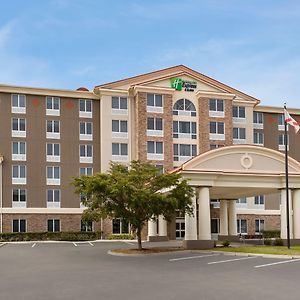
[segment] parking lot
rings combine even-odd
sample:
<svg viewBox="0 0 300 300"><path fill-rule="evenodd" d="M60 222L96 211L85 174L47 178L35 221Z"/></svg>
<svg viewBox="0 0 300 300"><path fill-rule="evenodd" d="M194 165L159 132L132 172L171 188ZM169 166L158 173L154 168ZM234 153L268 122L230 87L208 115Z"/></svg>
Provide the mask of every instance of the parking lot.
<svg viewBox="0 0 300 300"><path fill-rule="evenodd" d="M110 249L118 248L133 247L134 242L93 242L45 243L34 242L15 244L0 244L0 284L1 290L0 299L16 299L20 300L49 299L162 299L269 299L299 299L300 259L267 258L258 256L237 256L206 251L186 251L144 256L115 256L107 254ZM154 246L146 243L143 246Z"/></svg>

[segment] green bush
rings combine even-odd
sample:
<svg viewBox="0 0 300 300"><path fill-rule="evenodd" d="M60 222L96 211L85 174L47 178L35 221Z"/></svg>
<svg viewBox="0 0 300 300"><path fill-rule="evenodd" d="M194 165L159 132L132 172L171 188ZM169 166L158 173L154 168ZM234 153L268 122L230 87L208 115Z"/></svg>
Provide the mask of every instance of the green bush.
<svg viewBox="0 0 300 300"><path fill-rule="evenodd" d="M280 238L276 238L274 241L273 245L276 246L283 246L283 240Z"/></svg>
<svg viewBox="0 0 300 300"><path fill-rule="evenodd" d="M270 239L265 239L264 241L264 245L270 246L272 244L272 240Z"/></svg>
<svg viewBox="0 0 300 300"><path fill-rule="evenodd" d="M264 238L267 239L276 238L280 238L280 230L266 230L262 232Z"/></svg>
<svg viewBox="0 0 300 300"><path fill-rule="evenodd" d="M112 240L132 240L136 238L131 234L109 234L107 238L107 239Z"/></svg>
<svg viewBox="0 0 300 300"><path fill-rule="evenodd" d="M229 247L230 245L230 241L226 240L222 242L222 246L225 247Z"/></svg>

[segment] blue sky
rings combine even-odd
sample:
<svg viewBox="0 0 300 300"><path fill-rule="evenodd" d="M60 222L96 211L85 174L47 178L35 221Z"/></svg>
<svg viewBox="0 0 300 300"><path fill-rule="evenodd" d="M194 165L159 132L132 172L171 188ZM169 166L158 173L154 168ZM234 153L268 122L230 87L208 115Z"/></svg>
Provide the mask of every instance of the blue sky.
<svg viewBox="0 0 300 300"><path fill-rule="evenodd" d="M185 65L262 100L262 105L274 105L281 106L286 100L288 107L300 107L299 95L300 81L300 1L258 0L187 0L183 1L171 0L134 1L118 0L109 1L95 0L16 0L6 1L2 0L0 18L0 82L7 84L55 88L74 89L83 86L90 88L96 85L180 64Z"/></svg>

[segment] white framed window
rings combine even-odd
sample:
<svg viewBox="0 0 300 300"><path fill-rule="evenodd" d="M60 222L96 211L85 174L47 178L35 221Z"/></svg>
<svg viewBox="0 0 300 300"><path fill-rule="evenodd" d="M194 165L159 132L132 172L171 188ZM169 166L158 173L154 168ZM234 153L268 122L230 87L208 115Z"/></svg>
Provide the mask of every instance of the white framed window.
<svg viewBox="0 0 300 300"><path fill-rule="evenodd" d="M85 222L81 220L81 231L84 232L92 232L93 230L93 222L91 221L87 221Z"/></svg>
<svg viewBox="0 0 300 300"><path fill-rule="evenodd" d="M58 189L48 189L47 192L47 208L60 208L61 198L61 191Z"/></svg>
<svg viewBox="0 0 300 300"><path fill-rule="evenodd" d="M127 98L125 97L120 97L112 96L112 114L125 115L129 114L128 113L128 107Z"/></svg>
<svg viewBox="0 0 300 300"><path fill-rule="evenodd" d="M84 118L92 118L92 100L86 99L80 99L79 102L79 117Z"/></svg>
<svg viewBox="0 0 300 300"><path fill-rule="evenodd" d="M237 219L237 233L242 235L246 235L248 231L247 230L247 220L245 219Z"/></svg>
<svg viewBox="0 0 300 300"><path fill-rule="evenodd" d="M224 127L224 122L210 122L209 127L210 125L210 139L213 140L225 140Z"/></svg>
<svg viewBox="0 0 300 300"><path fill-rule="evenodd" d="M16 184L25 185L26 183L26 166L24 165L13 165L12 168L12 184Z"/></svg>
<svg viewBox="0 0 300 300"><path fill-rule="evenodd" d="M85 140L92 141L93 139L93 123L91 122L80 122L79 125L79 139L81 140Z"/></svg>
<svg viewBox="0 0 300 300"><path fill-rule="evenodd" d="M124 219L119 218L115 218L112 223L113 229L113 234L128 234L130 231L130 225L128 221Z"/></svg>
<svg viewBox="0 0 300 300"><path fill-rule="evenodd" d="M164 159L163 150L163 142L153 141L148 141L147 144L147 159L152 160L162 160Z"/></svg>
<svg viewBox="0 0 300 300"><path fill-rule="evenodd" d="M180 121L173 121L173 138L181 138L196 139L196 122Z"/></svg>
<svg viewBox="0 0 300 300"><path fill-rule="evenodd" d="M88 176L93 175L93 168L91 167L80 167L79 169L79 173L80 177L82 175Z"/></svg>
<svg viewBox="0 0 300 300"><path fill-rule="evenodd" d="M26 142L21 142L13 141L12 144L12 160L25 161L26 161Z"/></svg>
<svg viewBox="0 0 300 300"><path fill-rule="evenodd" d="M285 120L284 118L284 114L278 114L278 130L280 131L284 131L284 124ZM288 131L288 127L287 125L287 129Z"/></svg>
<svg viewBox="0 0 300 300"><path fill-rule="evenodd" d="M25 95L17 94L12 94L11 97L11 111L12 113L25 114L26 112L26 97Z"/></svg>
<svg viewBox="0 0 300 300"><path fill-rule="evenodd" d="M49 162L60 162L60 144L58 143L47 143L46 146L46 161Z"/></svg>
<svg viewBox="0 0 300 300"><path fill-rule="evenodd" d="M50 232L60 232L60 220L58 219L48 219L47 222L47 231Z"/></svg>
<svg viewBox="0 0 300 300"><path fill-rule="evenodd" d="M27 225L26 223L26 219L13 219L12 224L12 232L24 232L28 231L26 229Z"/></svg>
<svg viewBox="0 0 300 300"><path fill-rule="evenodd" d="M128 144L126 143L112 143L112 160L115 161L128 161Z"/></svg>
<svg viewBox="0 0 300 300"><path fill-rule="evenodd" d="M148 117L147 120L147 135L150 136L163 136L163 119L161 118Z"/></svg>
<svg viewBox="0 0 300 300"><path fill-rule="evenodd" d="M173 160L175 161L184 162L188 160L197 155L197 145L181 144L173 144Z"/></svg>
<svg viewBox="0 0 300 300"><path fill-rule="evenodd" d="M24 118L12 118L12 137L26 137L26 119Z"/></svg>
<svg viewBox="0 0 300 300"><path fill-rule="evenodd" d="M60 121L58 120L46 120L46 128L47 126L46 137L48 139L60 139Z"/></svg>
<svg viewBox="0 0 300 300"><path fill-rule="evenodd" d="M128 121L126 120L112 120L112 137L117 138L128 138Z"/></svg>
<svg viewBox="0 0 300 300"><path fill-rule="evenodd" d="M254 144L261 145L263 146L264 144L264 133L259 131L254 131L253 136L253 138Z"/></svg>
<svg viewBox="0 0 300 300"><path fill-rule="evenodd" d="M239 208L247 208L247 198L245 197L240 197L242 198L238 198L236 201L236 207Z"/></svg>
<svg viewBox="0 0 300 300"><path fill-rule="evenodd" d="M58 97L47 96L46 99L46 115L56 116L60 116L60 98Z"/></svg>
<svg viewBox="0 0 300 300"><path fill-rule="evenodd" d="M12 207L15 208L26 208L27 193L26 189L13 189L12 192Z"/></svg>
<svg viewBox="0 0 300 300"><path fill-rule="evenodd" d="M259 196L255 196L254 199L254 203L256 208L259 208L264 209L265 200L265 196L263 195L257 195Z"/></svg>
<svg viewBox="0 0 300 300"><path fill-rule="evenodd" d="M243 106L233 106L232 108L233 122L244 123L246 122L245 107Z"/></svg>
<svg viewBox="0 0 300 300"><path fill-rule="evenodd" d="M255 219L255 234L261 234L264 230L265 224L265 220L263 219Z"/></svg>
<svg viewBox="0 0 300 300"><path fill-rule="evenodd" d="M186 99L180 99L176 101L173 107L173 115L194 116L196 116L196 110L195 106L190 100Z"/></svg>
<svg viewBox="0 0 300 300"><path fill-rule="evenodd" d="M147 112L154 112L163 113L163 95L159 94L157 94L147 93Z"/></svg>
<svg viewBox="0 0 300 300"><path fill-rule="evenodd" d="M246 143L246 129L244 128L238 128L234 127L233 130L233 143L236 144L241 144Z"/></svg>
<svg viewBox="0 0 300 300"><path fill-rule="evenodd" d="M210 150L211 150L215 149L220 148L225 146L222 144L210 144Z"/></svg>
<svg viewBox="0 0 300 300"><path fill-rule="evenodd" d="M222 99L209 99L209 116L212 117L224 117L224 100Z"/></svg>
<svg viewBox="0 0 300 300"><path fill-rule="evenodd" d="M81 193L80 193L79 197L80 201L80 208L86 208L85 204L83 203L87 200L87 196L85 194Z"/></svg>
<svg viewBox="0 0 300 300"><path fill-rule="evenodd" d="M263 129L263 113L261 112L253 112L253 128L256 129Z"/></svg>
<svg viewBox="0 0 300 300"><path fill-rule="evenodd" d="M47 170L46 178L47 180L47 185L60 185L61 171L60 167L58 166L47 166L46 170Z"/></svg>
<svg viewBox="0 0 300 300"><path fill-rule="evenodd" d="M213 209L214 208L220 208L220 200L216 199L212 199L211 198L210 203Z"/></svg>
<svg viewBox="0 0 300 300"><path fill-rule="evenodd" d="M79 151L80 159L80 163L93 163L93 146L89 144L84 144L86 145L79 145Z"/></svg>
<svg viewBox="0 0 300 300"><path fill-rule="evenodd" d="M278 150L283 151L285 151L285 134L279 134L278 139ZM289 136L287 136L287 148L289 151Z"/></svg>

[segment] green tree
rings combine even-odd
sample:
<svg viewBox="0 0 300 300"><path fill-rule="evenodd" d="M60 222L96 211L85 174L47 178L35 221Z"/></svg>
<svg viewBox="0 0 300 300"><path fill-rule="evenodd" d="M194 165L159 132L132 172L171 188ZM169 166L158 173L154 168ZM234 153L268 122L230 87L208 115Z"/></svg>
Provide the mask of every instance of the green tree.
<svg viewBox="0 0 300 300"><path fill-rule="evenodd" d="M187 181L182 179L181 175L177 173L161 174L158 168L148 163L137 161L132 161L128 167L118 163L111 163L108 173L98 173L92 176L83 176L75 178L73 182L76 192L84 195L85 199L83 204L87 207L83 214L83 219L98 221L102 218L125 218L136 232L138 240L138 248L142 250L141 234L143 227L148 220L153 220L160 215L163 215L166 220L170 221L174 215L177 209L192 216L192 202L193 190L187 183Z"/></svg>

